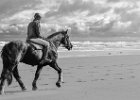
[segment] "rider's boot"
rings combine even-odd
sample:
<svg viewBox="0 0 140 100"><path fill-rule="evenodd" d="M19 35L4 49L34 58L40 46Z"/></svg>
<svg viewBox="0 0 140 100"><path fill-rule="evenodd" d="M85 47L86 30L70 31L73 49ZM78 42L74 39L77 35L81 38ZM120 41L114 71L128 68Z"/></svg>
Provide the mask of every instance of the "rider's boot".
<svg viewBox="0 0 140 100"><path fill-rule="evenodd" d="M43 54L42 59L40 63L41 65L45 63L51 63L52 61L53 60L49 59L48 54L48 48L46 47L44 48L43 48L42 52L43 50Z"/></svg>

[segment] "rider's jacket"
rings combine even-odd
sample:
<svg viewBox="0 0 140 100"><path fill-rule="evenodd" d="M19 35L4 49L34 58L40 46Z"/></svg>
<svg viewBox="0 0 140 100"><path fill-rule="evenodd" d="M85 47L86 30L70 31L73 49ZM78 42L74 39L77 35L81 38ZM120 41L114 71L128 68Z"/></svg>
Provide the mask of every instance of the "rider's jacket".
<svg viewBox="0 0 140 100"><path fill-rule="evenodd" d="M27 40L29 40L33 38L40 38L41 37L40 34L40 21L36 20L35 20L31 22L30 22L28 26L27 33Z"/></svg>

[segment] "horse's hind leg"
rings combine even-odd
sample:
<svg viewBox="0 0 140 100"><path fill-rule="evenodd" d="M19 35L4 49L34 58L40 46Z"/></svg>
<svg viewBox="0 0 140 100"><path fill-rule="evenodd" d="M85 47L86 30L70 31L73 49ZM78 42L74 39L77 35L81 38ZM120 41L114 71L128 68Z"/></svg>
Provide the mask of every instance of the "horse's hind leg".
<svg viewBox="0 0 140 100"><path fill-rule="evenodd" d="M35 74L35 77L32 83L32 90L37 90L37 86L36 83L39 77L41 71L43 67L44 66L38 66Z"/></svg>
<svg viewBox="0 0 140 100"><path fill-rule="evenodd" d="M20 86L23 91L27 90L26 89L22 81L20 76L19 75L18 69L17 66L16 66L13 71L13 75L15 79L16 79Z"/></svg>
<svg viewBox="0 0 140 100"><path fill-rule="evenodd" d="M57 62L54 63L49 66L53 68L58 72L58 81L56 82L56 86L59 87L61 87L61 84L63 81L62 69L58 66Z"/></svg>

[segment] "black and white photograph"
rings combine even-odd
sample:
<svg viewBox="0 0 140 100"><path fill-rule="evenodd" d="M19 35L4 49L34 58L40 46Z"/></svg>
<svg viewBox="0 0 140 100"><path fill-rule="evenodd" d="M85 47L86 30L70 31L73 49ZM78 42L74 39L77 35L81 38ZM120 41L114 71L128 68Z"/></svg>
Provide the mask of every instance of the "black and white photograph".
<svg viewBox="0 0 140 100"><path fill-rule="evenodd" d="M0 100L139 100L140 98L140 0L0 0Z"/></svg>

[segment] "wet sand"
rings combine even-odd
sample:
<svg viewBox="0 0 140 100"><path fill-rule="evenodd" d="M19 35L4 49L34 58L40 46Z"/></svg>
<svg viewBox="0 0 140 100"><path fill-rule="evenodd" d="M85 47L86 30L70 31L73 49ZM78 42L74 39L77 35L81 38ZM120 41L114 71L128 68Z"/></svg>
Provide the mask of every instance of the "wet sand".
<svg viewBox="0 0 140 100"><path fill-rule="evenodd" d="M59 58L58 63L60 67L61 67L63 71L64 81L61 88L57 88L55 84L57 80L57 75L56 71L48 66L44 67L44 68L41 73L40 77L37 84L38 86L38 90L36 91L32 91L32 86L31 86L34 76L36 68L37 67L32 67L28 65L22 64L19 65L19 71L22 79L27 89L27 91L26 92L22 92L17 82L14 79L12 85L8 87L6 85L5 92L6 94L0 96L0 100L139 100L140 96L139 94L140 92L140 55L123 55L115 56L111 55L111 56L99 56L81 57ZM0 60L0 73L1 71L2 63ZM105 54L108 55L113 54L112 53L111 51L110 54Z"/></svg>

